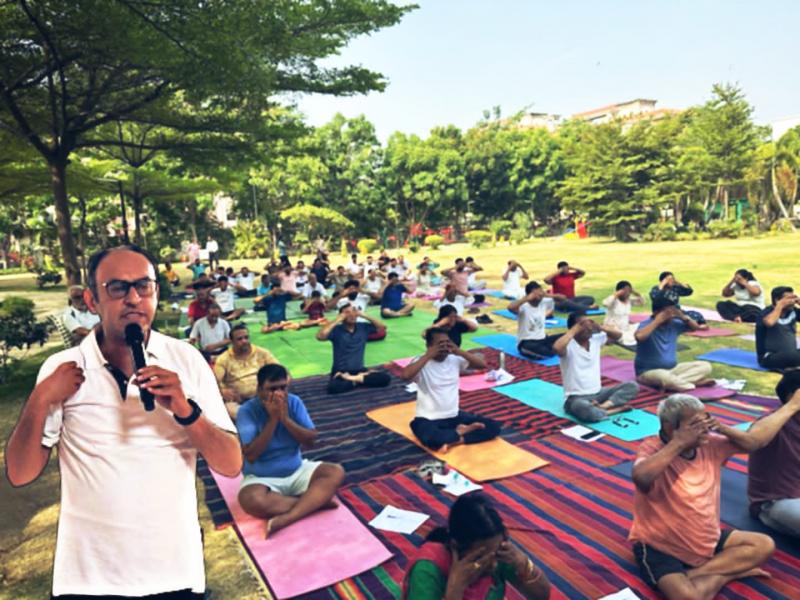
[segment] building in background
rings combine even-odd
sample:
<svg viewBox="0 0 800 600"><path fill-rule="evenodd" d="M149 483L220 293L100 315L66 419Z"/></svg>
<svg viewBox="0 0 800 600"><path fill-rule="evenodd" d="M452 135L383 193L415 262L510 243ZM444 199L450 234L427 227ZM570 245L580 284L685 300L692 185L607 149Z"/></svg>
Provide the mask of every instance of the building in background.
<svg viewBox="0 0 800 600"><path fill-rule="evenodd" d="M617 119L621 120L628 126L640 121L646 120L657 121L669 115L682 112L676 109L656 108L657 100L640 98L620 103L612 104L575 114L571 118L584 120L596 124L607 123Z"/></svg>

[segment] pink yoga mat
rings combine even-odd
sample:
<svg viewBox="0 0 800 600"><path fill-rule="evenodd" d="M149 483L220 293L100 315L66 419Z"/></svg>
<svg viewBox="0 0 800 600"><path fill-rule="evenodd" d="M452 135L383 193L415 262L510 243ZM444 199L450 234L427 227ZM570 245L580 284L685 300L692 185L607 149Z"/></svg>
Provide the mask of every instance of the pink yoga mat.
<svg viewBox="0 0 800 600"><path fill-rule="evenodd" d="M498 381L487 381L485 372L476 374L463 376L459 380L459 390L467 392L470 391L475 391L487 389L498 386Z"/></svg>
<svg viewBox="0 0 800 600"><path fill-rule="evenodd" d="M632 323L640 323L646 320L650 317L650 314L644 313L634 313L629 315L629 321Z"/></svg>
<svg viewBox="0 0 800 600"><path fill-rule="evenodd" d="M601 359L601 371L602 375L620 382L627 381L634 381L635 377L634 362L609 356L603 356ZM688 391L687 393L703 400L708 400L725 398L733 396L737 392L714 385L710 387L701 387Z"/></svg>
<svg viewBox="0 0 800 600"><path fill-rule="evenodd" d="M278 532L268 540L264 540L265 522L246 514L238 503L237 498L241 476L227 478L211 471L228 506L246 548L278 599L289 598L326 587L374 568L392 557L392 553L342 504L337 509L320 511Z"/></svg>
<svg viewBox="0 0 800 600"><path fill-rule="evenodd" d="M701 338L720 337L736 335L736 332L732 330L721 328L710 328L707 330L699 330L686 333L686 335Z"/></svg>
<svg viewBox="0 0 800 600"><path fill-rule="evenodd" d="M398 366L402 368L403 368L412 362L416 357L406 357L408 358L404 358L396 359L392 362Z"/></svg>

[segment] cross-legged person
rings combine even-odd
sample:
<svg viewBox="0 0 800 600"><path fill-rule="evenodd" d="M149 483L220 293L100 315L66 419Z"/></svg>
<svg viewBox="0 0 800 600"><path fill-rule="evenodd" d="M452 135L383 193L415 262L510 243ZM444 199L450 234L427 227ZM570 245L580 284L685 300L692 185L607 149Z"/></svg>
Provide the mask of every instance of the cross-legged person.
<svg viewBox="0 0 800 600"><path fill-rule="evenodd" d="M797 339L796 335L797 321L800 316L800 299L791 287L780 286L773 289L771 293L772 305L763 310L756 324L756 350L758 362L763 368L780 371L800 367L800 351L797 347Z"/></svg>
<svg viewBox="0 0 800 600"><path fill-rule="evenodd" d="M239 273L235 277L232 282L238 296L243 297L255 297L257 293L256 277L260 274L257 272L253 272L248 269L248 267L242 267Z"/></svg>
<svg viewBox="0 0 800 600"><path fill-rule="evenodd" d="M637 341L636 355L634 363L637 379L641 384L671 392L680 392L692 390L699 386L713 385L714 380L710 378L712 367L710 363L703 361L677 362L677 340L680 335L688 331L707 329L707 325L700 325L666 298L660 297L653 301L653 316L640 324L635 336Z"/></svg>
<svg viewBox="0 0 800 600"><path fill-rule="evenodd" d="M738 269L733 277L722 290L722 297L734 299L717 302L717 311L722 318L729 321L755 323L758 319L765 306L764 292L760 284L752 273L746 269Z"/></svg>
<svg viewBox="0 0 800 600"><path fill-rule="evenodd" d="M735 530L720 531L721 466L735 453L752 453L766 446L789 420L800 411L800 394L796 395L778 410L754 423L747 432L722 425L705 412L702 402L693 396L676 394L663 399L658 408L661 429L658 435L648 438L640 445L633 468L634 496L633 522L629 538L634 544L634 553L644 580L671 600L690 598L711 599L729 582L746 577L769 575L761 568L773 553L775 545L769 536L754 532Z"/></svg>
<svg viewBox="0 0 800 600"><path fill-rule="evenodd" d="M268 350L251 344L247 326L243 323L239 323L231 328L230 336L231 346L215 360L213 369L229 414L234 420L241 404L257 395L257 374L261 367L268 364L277 364L277 360Z"/></svg>
<svg viewBox="0 0 800 600"><path fill-rule="evenodd" d="M617 330L599 325L588 317L579 313L571 313L568 319L568 330L553 345L553 350L559 355L565 402L564 407L565 411L580 420L587 422L596 422L623 411L629 410L628 403L634 399L638 393L640 387L633 381L607 387L602 387L600 363L602 347L610 340L615 342L622 336Z"/></svg>
<svg viewBox="0 0 800 600"><path fill-rule="evenodd" d="M330 341L333 347L333 362L327 392L333 394L348 392L359 386L380 388L388 386L391 380L389 373L379 369L366 369L364 365L365 348L371 333L377 330L386 333L384 324L350 305L346 304L341 307L337 318L320 329L316 336L319 341Z"/></svg>
<svg viewBox="0 0 800 600"><path fill-rule="evenodd" d="M211 289L210 293L212 298L220 307L224 320L231 321L238 319L244 314L244 309L235 309L235 300L234 289L230 286L227 276L221 275L217 280L216 288Z"/></svg>
<svg viewBox="0 0 800 600"><path fill-rule="evenodd" d="M315 290L308 299L304 300L301 306L301 311L307 315L307 319L299 324L301 328L305 328L323 325L328 322L325 316L326 304L323 300L321 291Z"/></svg>
<svg viewBox="0 0 800 600"><path fill-rule="evenodd" d="M640 294L634 290L630 282L624 280L617 283L615 293L609 296L603 301L603 306L607 309L604 321L605 326L615 329L621 333L620 344L631 348L636 345L635 333L639 324L630 322L630 317L632 306L640 306L644 305L644 300Z"/></svg>
<svg viewBox="0 0 800 600"><path fill-rule="evenodd" d="M398 273L392 272L388 274L387 283L385 284L381 293L381 316L385 318L389 318L409 316L413 311L415 307L411 302L403 303L403 296L408 291L405 285L399 282Z"/></svg>
<svg viewBox="0 0 800 600"><path fill-rule="evenodd" d="M748 461L748 497L751 515L772 529L788 535L800 538L800 417L796 414L783 425L780 431L767 445L751 454ZM787 371L776 387L776 394L782 404L800 401L800 370Z"/></svg>
<svg viewBox="0 0 800 600"><path fill-rule="evenodd" d="M456 346L460 347L463 334L477 331L478 327L477 322L465 318L459 314L456 307L448 304L440 307L439 312L433 324L433 327L441 329L447 332L450 338Z"/></svg>
<svg viewBox="0 0 800 600"><path fill-rule="evenodd" d="M492 440L500 434L501 424L493 420L461 411L459 405L459 377L469 369L482 370L487 367L482 355L467 353L454 344L445 330L433 327L426 331L426 352L418 357L403 369L402 378L416 383L418 387L415 416L410 425L413 432L423 445L434 450L446 452L453 446L464 443L469 444Z"/></svg>
<svg viewBox="0 0 800 600"><path fill-rule="evenodd" d="M508 260L507 267L502 276L503 284L502 293L504 298L511 300L517 300L525 295L523 288L521 284L521 280L529 280L528 274L522 265L515 260Z"/></svg>
<svg viewBox="0 0 800 600"><path fill-rule="evenodd" d="M91 332L94 327L100 323L100 319L98 315L90 311L84 300L84 287L77 285L73 285L68 288L68 307L61 316L61 320L64 326L71 335L72 341L72 345L77 345Z"/></svg>
<svg viewBox="0 0 800 600"><path fill-rule="evenodd" d="M590 296L577 296L575 290L575 280L582 278L587 274L584 270L571 266L565 261L560 261L557 265L557 270L546 277L544 281L551 286L553 293L564 297L564 299L556 301L556 310L564 312L582 312L590 308L595 308L594 298Z"/></svg>
<svg viewBox="0 0 800 600"><path fill-rule="evenodd" d="M189 342L192 346L196 344L205 358L210 361L214 357L226 351L230 341L230 324L221 317L221 311L219 305L213 302L210 305L206 316L196 321L193 326L189 336Z"/></svg>
<svg viewBox="0 0 800 600"><path fill-rule="evenodd" d="M282 289L278 281L272 281L272 288L266 296L257 299L260 305L265 308L267 315L267 324L262 326L261 333L270 333L283 330L299 329L299 323L295 323L288 321L286 314L286 308L288 301L301 297L299 293L292 294Z"/></svg>
<svg viewBox="0 0 800 600"><path fill-rule="evenodd" d="M510 303L507 309L518 315L517 346L519 352L525 356L534 360L555 356L554 343L561 335L546 335L546 319L553 313L554 307L553 296L545 291L537 281L529 281L525 288L525 295L521 298Z"/></svg>
<svg viewBox="0 0 800 600"><path fill-rule="evenodd" d="M464 314L471 297L464 295L452 284L447 284L442 297L434 302L434 307L440 309L446 306L453 306L456 310L459 316Z"/></svg>
<svg viewBox="0 0 800 600"><path fill-rule="evenodd" d="M312 461L302 458L301 448L309 449L314 445L318 434L302 400L297 396L289 392L289 374L283 366L276 364L262 367L257 376L258 396L245 402L238 412L236 423L244 454L243 478L238 496L239 503L246 512L258 518L267 519L266 536L274 535L278 531L321 509L336 507L335 494L344 481L345 473L342 467L336 464Z"/></svg>
<svg viewBox="0 0 800 600"><path fill-rule="evenodd" d="M649 294L652 302L655 302L659 297L672 303L680 309L681 297L687 297L693 294L693 289L690 284L685 284L679 281L672 272L666 271L659 274L659 284L652 287ZM690 310L687 313L693 320L700 324L705 324L705 319L699 312Z"/></svg>
<svg viewBox="0 0 800 600"><path fill-rule="evenodd" d="M465 259L465 267L468 272L468 290L480 290L486 288L486 282L482 280L478 280L476 274L477 273L485 269L477 263L475 261L473 257L470 256Z"/></svg>

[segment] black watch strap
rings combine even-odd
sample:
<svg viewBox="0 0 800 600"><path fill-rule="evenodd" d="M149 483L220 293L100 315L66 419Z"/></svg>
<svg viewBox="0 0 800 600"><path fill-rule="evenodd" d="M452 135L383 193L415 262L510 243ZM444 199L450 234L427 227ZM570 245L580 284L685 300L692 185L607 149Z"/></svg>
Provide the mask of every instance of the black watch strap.
<svg viewBox="0 0 800 600"><path fill-rule="evenodd" d="M188 426L195 422L199 418L202 413L202 409L199 406L193 399L190 398L186 400L192 408L192 412L186 417L180 417L174 414L173 415L176 422L183 426Z"/></svg>

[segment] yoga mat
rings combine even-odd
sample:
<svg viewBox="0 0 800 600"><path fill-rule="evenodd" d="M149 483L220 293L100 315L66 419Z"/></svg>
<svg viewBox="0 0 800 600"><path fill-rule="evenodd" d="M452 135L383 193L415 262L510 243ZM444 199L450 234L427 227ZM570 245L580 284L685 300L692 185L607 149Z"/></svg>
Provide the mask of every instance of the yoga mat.
<svg viewBox="0 0 800 600"><path fill-rule="evenodd" d="M557 356L547 358L539 360L533 360L521 354L518 350L516 337L510 334L502 333L497 334L478 336L472 339L474 342L499 350L511 356L543 365L548 366L559 365L559 360Z"/></svg>
<svg viewBox="0 0 800 600"><path fill-rule="evenodd" d="M481 291L481 293L486 296L490 296L495 298L504 299L505 297L502 291L498 290L494 290L486 289Z"/></svg>
<svg viewBox="0 0 800 600"><path fill-rule="evenodd" d="M745 368L760 371L768 371L758 364L755 352L736 348L720 348L697 356L698 359L725 364L736 367Z"/></svg>
<svg viewBox="0 0 800 600"><path fill-rule="evenodd" d="M248 515L240 506L237 498L241 476L227 478L211 471L233 515L236 526L244 546L278 598L289 598L326 587L369 570L392 558L391 553L343 503L335 509L319 511L292 525L265 540L265 521ZM313 567L307 562L313 556Z"/></svg>
<svg viewBox="0 0 800 600"><path fill-rule="evenodd" d="M492 388L497 385L497 381L488 381L486 378L487 372L485 372L462 376L459 380L459 390L464 392L477 391Z"/></svg>
<svg viewBox="0 0 800 600"><path fill-rule="evenodd" d="M635 381L636 378L633 361L624 360L604 355L601 359L601 373L605 376L620 382L629 381ZM726 398L735 395L735 391L726 389L716 385L708 387L699 387L685 392L700 399L708 400Z"/></svg>
<svg viewBox="0 0 800 600"><path fill-rule="evenodd" d="M560 317L548 317L545 322L546 328L562 328L567 326L567 319ZM500 309L491 312L497 315L508 319L516 321L519 317L509 309Z"/></svg>
<svg viewBox="0 0 800 600"><path fill-rule="evenodd" d="M518 475L545 466L547 462L533 454L517 447L500 438L477 444L463 444L452 447L446 454L425 448L433 455L461 473L469 479L476 481L489 481ZM415 401L382 408L368 412L367 417L421 446L410 428L410 423L415 414Z"/></svg>
<svg viewBox="0 0 800 600"><path fill-rule="evenodd" d="M700 314L708 321L716 321L723 322L725 321L717 311L709 309L687 306L681 306L681 308L684 312L689 311L694 311Z"/></svg>
<svg viewBox="0 0 800 600"><path fill-rule="evenodd" d="M645 313L632 313L629 317L629 322L634 323L640 323L648 319L652 315Z"/></svg>
<svg viewBox="0 0 800 600"><path fill-rule="evenodd" d="M523 403L534 408L583 425L597 431L611 435L625 441L634 441L656 434L660 428L660 423L658 417L650 413L636 409L612 416L605 420L595 423L588 423L580 421L564 411L564 401L563 388L559 385L536 379L513 383L495 388L493 390Z"/></svg>
<svg viewBox="0 0 800 600"><path fill-rule="evenodd" d="M707 330L702 330L692 331L685 334L685 335L694 337L703 338L722 337L736 335L736 332L732 330L721 328L710 328Z"/></svg>

